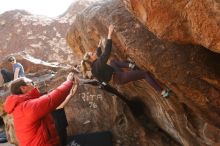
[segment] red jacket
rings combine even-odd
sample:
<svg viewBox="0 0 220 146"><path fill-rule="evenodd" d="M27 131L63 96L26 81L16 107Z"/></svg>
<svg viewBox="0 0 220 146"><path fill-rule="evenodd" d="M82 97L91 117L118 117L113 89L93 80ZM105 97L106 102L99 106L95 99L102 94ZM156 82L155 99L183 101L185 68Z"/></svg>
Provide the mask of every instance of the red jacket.
<svg viewBox="0 0 220 146"><path fill-rule="evenodd" d="M48 94L41 96L38 90L34 89L25 94L19 95L12 95L8 97L4 104L4 108L7 113L13 115L16 136L19 142L19 146L56 146L60 145L60 141L57 133L55 127L54 122L50 113L59 105L64 101L70 90L72 86L72 81L66 81L61 85L57 88Z"/></svg>

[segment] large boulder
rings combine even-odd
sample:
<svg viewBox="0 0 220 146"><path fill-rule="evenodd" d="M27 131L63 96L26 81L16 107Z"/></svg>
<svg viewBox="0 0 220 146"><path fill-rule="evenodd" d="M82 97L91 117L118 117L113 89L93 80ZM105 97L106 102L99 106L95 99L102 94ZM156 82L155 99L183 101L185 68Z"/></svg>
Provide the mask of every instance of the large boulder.
<svg viewBox="0 0 220 146"><path fill-rule="evenodd" d="M145 122L143 127L136 118L135 120L136 115L132 114L137 111L140 107L137 107L141 104L137 104L137 106L130 106L134 102L129 102L117 92L113 92L104 88L100 88L99 84L94 81L86 80L81 79L76 93L65 107L66 117L67 115L68 126L67 128L68 136L71 137L76 135L104 131L111 131L113 138L113 145L117 146L121 145L134 146L153 145L155 142L159 145L170 146L168 145L178 146L179 144L175 141L161 129L153 123L153 118L144 116ZM44 82L42 90L48 91L55 88L62 83L65 79L67 73L71 69L62 69L58 70L53 79L45 81L39 82L40 83ZM139 115L138 114L139 118L144 118ZM144 129L145 126L148 129ZM161 136L158 136L158 132ZM150 139L153 137L152 141Z"/></svg>
<svg viewBox="0 0 220 146"><path fill-rule="evenodd" d="M113 35L113 50L111 58L124 59L128 57L135 61L137 65L143 69L149 70L163 87L171 88L174 93L167 99L163 99L144 81L136 82L121 86L115 86L126 98L132 100L137 99L142 102L145 106L142 116L150 115L157 126L162 129L175 140L181 144L193 146L214 145L219 143L220 117L219 99L220 95L220 77L219 66L220 56L210 51L203 47L194 45L181 45L174 43L164 41L159 39L143 25L132 16L120 1L114 0L97 3L88 8L79 15L77 17L68 33L67 38L69 44L74 51L80 52L81 55L89 50L94 50L98 43L100 37L107 37L107 29L110 23L115 25L115 32ZM146 136L147 141L154 141ZM217 35L219 30L215 30ZM141 120L142 124L146 121ZM160 145L158 142L154 145ZM158 133L158 136L163 136Z"/></svg>
<svg viewBox="0 0 220 146"><path fill-rule="evenodd" d="M68 132L68 136L72 137L73 136L79 134L96 132L103 131L109 131L112 133L114 145L118 146L121 145L135 145L139 146L148 145L153 145L157 140L157 144L162 145L169 145L165 142L171 139L161 131L155 124L147 134L145 130L134 117L134 116L128 106L120 99L120 95L101 89L95 83L94 85L84 84L85 80L82 80L75 95L72 98L65 108L67 119L69 124L67 128ZM19 54L15 57L19 58L19 62L21 62L26 65L27 70L31 72L27 72L27 76L33 80L39 88L41 92L45 92L55 88L61 84L62 82L66 80L67 73L71 71L71 67L65 67L57 65L42 61L38 62L38 64L35 64L35 57L28 61L27 56L32 57L27 54ZM10 93L8 83L6 85L0 88L0 116L4 119L6 134L9 142L13 144L18 145L18 144L14 130L14 125L12 116L5 113L3 109L3 104L7 97ZM148 118L145 124L151 125L150 120L152 119ZM157 136L159 130L161 134L165 135L162 137ZM153 140L149 141L145 137L149 138L154 136ZM172 145L179 145L174 141L172 141Z"/></svg>
<svg viewBox="0 0 220 146"><path fill-rule="evenodd" d="M113 138L113 145L118 146L122 145L131 146L138 146L153 145L156 143L159 145L169 146L171 144L174 146L179 144L174 141L166 142L171 138L164 134L164 139L156 134L164 132L156 132L158 127L155 127L150 130L146 131L140 123L136 120L128 107L120 98L120 97L105 90L98 89L96 86L90 85L81 85L78 89L76 94L73 98L65 108L69 125L68 130L69 134L68 135L72 136L76 134L88 133L100 131L111 131ZM145 124L149 124L150 119L145 119L148 120Z"/></svg>
<svg viewBox="0 0 220 146"><path fill-rule="evenodd" d="M198 44L202 45L208 49L212 50L212 51L220 53L220 25L219 27L220 19L220 4L218 0L212 0L214 1L206 0L189 0L191 1L185 0L178 1L166 0L122 0L133 15L134 14L146 27L148 29L152 32L159 38L161 39L178 43L190 44Z"/></svg>
<svg viewBox="0 0 220 146"><path fill-rule="evenodd" d="M35 73L39 71L50 69L52 68L54 71L58 70L62 67L66 67L67 68L71 66L67 64L63 65L56 62L50 63L34 57L29 54L22 52L18 52L20 53L11 54L7 56L4 57L0 62L0 68L5 68L10 71L12 72L13 68L11 63L9 62L8 61L9 56L11 56L11 55L15 57L17 62L21 63L23 65L25 73Z"/></svg>

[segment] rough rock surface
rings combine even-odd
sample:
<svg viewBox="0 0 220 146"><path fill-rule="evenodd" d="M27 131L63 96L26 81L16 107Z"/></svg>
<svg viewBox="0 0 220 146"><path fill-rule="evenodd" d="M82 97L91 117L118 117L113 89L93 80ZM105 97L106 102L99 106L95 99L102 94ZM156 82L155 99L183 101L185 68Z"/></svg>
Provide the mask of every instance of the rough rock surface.
<svg viewBox="0 0 220 146"><path fill-rule="evenodd" d="M72 4L69 8L64 14L59 17L55 18L51 18L40 16L33 15L25 11L19 10L9 11L4 13L0 15L0 31L1 35L0 44L0 59L6 55L23 51L33 56L42 60L58 62L63 63L74 64L74 62L77 62L77 56L72 53L69 47L66 42L65 36L70 26L75 19L75 15L79 13L92 3L86 0L78 1Z"/></svg>
<svg viewBox="0 0 220 146"><path fill-rule="evenodd" d="M161 145L166 145L166 134L163 139L157 135L159 131L157 127L151 128L151 134L148 133L148 138L153 137L153 141L146 141L146 131L139 123L134 117L127 105L121 100L118 95L109 92L105 90L100 89L96 86L92 85L83 84L83 80L78 88L76 95L72 98L65 108L66 113L69 125L68 128L68 135L71 136L84 133L89 133L99 131L111 131L113 136L113 141L114 145L118 146L123 145L134 145L138 146L149 145L154 145L155 141ZM39 64L37 65L33 62L28 61L24 56L20 56L21 58L23 57L23 63L30 65L26 67L35 72L35 74L27 74L40 87L41 92L48 91L53 89L59 85L64 81L67 74L70 70L70 68L63 68L58 66L56 67L52 64ZM3 103L8 95L10 94L8 87L4 85L4 87L0 89L0 115L4 118L6 132L9 142L18 145L14 132L13 119L10 115L6 115L3 110ZM39 66L47 69L43 71L39 70ZM174 141L172 145L178 145ZM22 59L19 60L22 62Z"/></svg>
<svg viewBox="0 0 220 146"><path fill-rule="evenodd" d="M170 143L174 146L178 146L178 144L174 141L167 142L170 138L158 129L158 127L153 127L150 129L144 129L142 125L136 120L128 107L119 97L114 94L105 91L91 85L85 85L79 87L76 95L65 108L67 115L71 115L72 112L74 116L68 117L68 123L71 123L68 128L69 132L69 135L71 135L83 133L87 133L99 131L111 131L113 136L113 144L116 146L124 145L129 146L138 146L153 145L156 143L160 145L169 146ZM158 136L158 133L163 134L164 137ZM146 125L151 123L148 121L146 121Z"/></svg>
<svg viewBox="0 0 220 146"><path fill-rule="evenodd" d="M144 117L151 117L157 126L161 128L168 135L173 138L165 143L172 146L171 141L177 141L180 145L199 146L218 145L220 141L220 110L219 106L220 98L220 76L219 67L220 55L212 52L200 46L192 45L179 45L174 43L163 41L159 39L143 25L132 16L126 9L122 3L116 0L112 0L98 3L88 8L76 18L67 36L68 42L73 50L83 53L88 50L94 50L98 43L99 38L107 36L107 29L110 23L115 24L115 32L113 35L113 49L112 58L125 59L129 57L134 60L139 67L149 70L163 87L167 87L173 90L172 95L167 99L162 98L144 81L139 81L122 86L116 87L127 99L141 101L144 105L141 114ZM210 41L211 44L205 44L203 45L215 51L219 49L214 48L219 42ZM152 138L145 136L146 141L153 141L154 145L161 145ZM142 119L138 119L140 123L147 123ZM215 30L217 36L219 30ZM159 138L163 136L158 133ZM210 38L216 40L220 38ZM150 128L143 126L146 129ZM190 42L188 40L184 42Z"/></svg>
<svg viewBox="0 0 220 146"><path fill-rule="evenodd" d="M177 1L169 0L120 0L123 1L130 11L152 32L160 39L166 40L178 43L190 44L199 44L215 52L220 53L220 2L217 0L182 0Z"/></svg>

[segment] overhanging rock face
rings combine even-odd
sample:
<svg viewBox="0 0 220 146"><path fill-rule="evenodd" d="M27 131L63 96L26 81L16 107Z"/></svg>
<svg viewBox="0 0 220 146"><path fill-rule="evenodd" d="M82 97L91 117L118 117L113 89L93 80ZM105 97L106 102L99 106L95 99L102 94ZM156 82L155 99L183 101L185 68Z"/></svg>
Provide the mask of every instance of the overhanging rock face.
<svg viewBox="0 0 220 146"><path fill-rule="evenodd" d="M167 99L162 98L144 81L132 83L123 86L115 87L129 99L137 99L143 102L145 106L145 114L150 114L157 125L182 145L198 146L207 145L217 145L220 141L220 110L219 106L220 96L220 76L219 67L220 55L212 52L200 46L192 45L180 45L160 40L144 26L131 15L120 1L113 0L99 3L88 8L76 18L67 36L68 43L70 44L71 48L83 54L86 50L94 50L98 43L99 37L106 37L109 24L115 24L115 32L113 35L113 51L112 56L120 59L124 59L128 57L132 58L141 69L148 69L163 86L169 88L173 91L172 95Z"/></svg>
<svg viewBox="0 0 220 146"><path fill-rule="evenodd" d="M191 1L185 0L178 1L166 0L121 0L125 4L132 14L133 14L152 32L159 38L169 41L180 43L188 44L190 43L195 44L199 44L215 52L220 53L220 24L219 26L220 20L220 4L218 0L189 0Z"/></svg>

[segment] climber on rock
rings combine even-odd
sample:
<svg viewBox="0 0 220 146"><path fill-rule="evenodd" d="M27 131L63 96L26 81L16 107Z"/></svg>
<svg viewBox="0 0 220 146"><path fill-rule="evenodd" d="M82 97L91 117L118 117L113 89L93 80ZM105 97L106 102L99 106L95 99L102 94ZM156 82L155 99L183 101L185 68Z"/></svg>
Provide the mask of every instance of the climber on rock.
<svg viewBox="0 0 220 146"><path fill-rule="evenodd" d="M8 59L8 63L9 61L12 65L13 66L14 80L18 78L26 76L25 75L24 68L23 67L20 63L16 62L16 60L14 56L10 56Z"/></svg>
<svg viewBox="0 0 220 146"><path fill-rule="evenodd" d="M112 82L119 85L125 84L129 82L144 79L160 94L164 97L168 97L169 95L169 91L162 88L150 74L148 71L140 70L133 70L135 66L135 64L134 63L130 63L118 61L114 60L110 61L110 65L106 64L110 56L112 47L112 41L111 37L114 29L114 25L110 25L108 31L107 44L106 42L105 48L103 53L101 53L100 42L96 52L86 52L81 63L82 71L83 74L87 74L91 69L91 74L102 83L102 82L107 83ZM129 68L132 70L127 71L123 71L122 68Z"/></svg>

